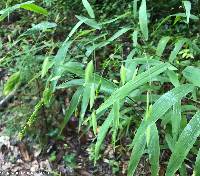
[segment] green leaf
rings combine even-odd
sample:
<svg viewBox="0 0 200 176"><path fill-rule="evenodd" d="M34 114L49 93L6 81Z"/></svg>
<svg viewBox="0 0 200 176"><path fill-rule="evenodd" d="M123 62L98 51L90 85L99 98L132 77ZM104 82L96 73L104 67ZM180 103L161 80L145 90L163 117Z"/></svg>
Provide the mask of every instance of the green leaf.
<svg viewBox="0 0 200 176"><path fill-rule="evenodd" d="M175 173L180 167L187 155L197 139L197 138L200 134L200 112L197 112L190 121L184 129L179 138L173 150L167 167L166 176L171 176L175 174Z"/></svg>
<svg viewBox="0 0 200 176"><path fill-rule="evenodd" d="M135 48L138 44L138 32L139 31L135 30L132 35L133 45Z"/></svg>
<svg viewBox="0 0 200 176"><path fill-rule="evenodd" d="M67 42L73 35L77 30L83 23L83 21L79 21L73 28L70 32L67 38L66 39Z"/></svg>
<svg viewBox="0 0 200 176"><path fill-rule="evenodd" d="M135 73L137 64L132 60L134 59L132 59L135 53L135 52L136 51L132 50L129 55L128 55L126 60L125 63L126 74L126 78L127 80L125 81L129 81L132 80L134 73Z"/></svg>
<svg viewBox="0 0 200 176"><path fill-rule="evenodd" d="M177 75L173 70L169 70L168 69L167 74L169 78L171 83L176 87L180 85L178 77L178 73Z"/></svg>
<svg viewBox="0 0 200 176"><path fill-rule="evenodd" d="M79 21L73 28L70 32L68 36L65 40L62 45L59 49L54 59L53 64L55 64L54 69L52 75L53 79L55 77L61 77L63 71L60 67L64 62L64 60L68 51L70 46L71 46L72 42L73 41L69 41L69 40L76 31L81 25L82 23L84 23ZM58 80L54 80L53 82L52 80L52 85L54 91Z"/></svg>
<svg viewBox="0 0 200 176"><path fill-rule="evenodd" d="M114 103L115 101L120 100L124 98L130 94L133 90L142 85L146 83L152 79L154 77L165 71L170 65L168 63L164 63L155 66L142 73L135 78L135 79L128 82L125 85L118 89L114 92L112 94L97 110L96 112L97 114L102 111L106 109Z"/></svg>
<svg viewBox="0 0 200 176"><path fill-rule="evenodd" d="M61 75L63 71L60 67L64 62L64 60L66 56L70 46L71 46L72 42L73 41L69 41L69 40L76 31L82 24L84 22L79 21L73 28L70 32L68 36L65 40L62 45L59 49L55 57L53 62L55 65L54 70L52 76L52 77L61 76ZM53 90L55 89L57 82L57 80L53 81L52 84Z"/></svg>
<svg viewBox="0 0 200 176"><path fill-rule="evenodd" d="M91 82L95 84L95 87L99 87L98 86L101 81L101 88L100 86L101 91L106 92L104 93L109 93L109 94L113 92L117 87L114 83L106 79L99 75L94 73L93 78L95 79ZM70 62L66 63L63 67L64 67L64 70L77 75L77 76L82 77L84 78L85 76L83 68L83 65L77 62ZM70 84L66 83L68 87L68 85Z"/></svg>
<svg viewBox="0 0 200 176"><path fill-rule="evenodd" d="M109 24L114 22L122 18L124 18L130 15L131 13L129 11L125 13L121 15L120 15L115 18L108 20L105 21L99 24L104 25Z"/></svg>
<svg viewBox="0 0 200 176"><path fill-rule="evenodd" d="M138 11L137 2L138 4L138 0L134 0L133 3L133 15L135 20L138 14L137 9Z"/></svg>
<svg viewBox="0 0 200 176"><path fill-rule="evenodd" d="M43 78L51 67L53 66L53 63L49 61L49 57L46 57L43 63L42 68L41 77Z"/></svg>
<svg viewBox="0 0 200 176"><path fill-rule="evenodd" d="M113 106L113 114L114 116L113 121L113 125L112 132L113 130L112 137L112 142L114 146L115 146L117 135L118 130L119 126L120 112L119 113L120 109L120 106L119 101L116 101Z"/></svg>
<svg viewBox="0 0 200 176"><path fill-rule="evenodd" d="M168 133L165 135L165 139L170 150L172 151L174 147L174 143L173 139L169 133Z"/></svg>
<svg viewBox="0 0 200 176"><path fill-rule="evenodd" d="M141 136L140 140L138 140L137 144L133 149L131 154L130 161L128 167L128 174L126 175L130 176L134 176L133 175L138 164L140 159L142 156L143 155L146 144L146 138L144 134L143 136Z"/></svg>
<svg viewBox="0 0 200 176"><path fill-rule="evenodd" d="M94 134L96 135L97 131L97 124L96 115L94 111L91 116L92 116L92 125Z"/></svg>
<svg viewBox="0 0 200 176"><path fill-rule="evenodd" d="M7 81L4 86L3 94L6 95L7 95L11 92L19 85L20 81L20 72L19 71L11 75Z"/></svg>
<svg viewBox="0 0 200 176"><path fill-rule="evenodd" d="M66 89L71 87L82 86L84 85L85 81L84 79L72 79L72 80L65 82L57 86L56 89L64 89L65 88Z"/></svg>
<svg viewBox="0 0 200 176"><path fill-rule="evenodd" d="M88 64L85 71L85 83L89 83L92 82L93 76L92 78L94 69L93 65L93 61L91 60Z"/></svg>
<svg viewBox="0 0 200 176"><path fill-rule="evenodd" d="M146 4L146 0L142 0L141 5L139 9L139 23L141 31L146 41L148 40L148 20L147 15Z"/></svg>
<svg viewBox="0 0 200 176"><path fill-rule="evenodd" d="M185 8L187 20L187 23L189 23L190 16L191 6L191 2L189 1L183 1L184 6Z"/></svg>
<svg viewBox="0 0 200 176"><path fill-rule="evenodd" d="M89 15L91 18L95 18L94 12L91 6L87 0L82 0L82 2Z"/></svg>
<svg viewBox="0 0 200 176"><path fill-rule="evenodd" d="M157 121L167 110L178 102L185 96L190 92L192 92L194 88L194 86L190 84L184 84L175 88L161 96L154 104L152 108L152 114L151 118L148 119L147 123L151 124L152 123Z"/></svg>
<svg viewBox="0 0 200 176"><path fill-rule="evenodd" d="M20 6L27 5L27 4L31 4L35 1L27 1L27 2L19 4L17 4L11 7L9 7L0 11L0 15L1 15L0 17L0 21L4 20L7 16L16 10L20 8Z"/></svg>
<svg viewBox="0 0 200 176"><path fill-rule="evenodd" d="M82 101L81 107L81 111L79 124L79 128L80 130L80 125L82 124L86 110L89 103L89 99L90 100L90 104L91 108L90 106L91 109L94 102L94 97L90 97L93 96L95 91L93 88L92 92L93 91L91 94L91 89L93 77L92 78L93 74L93 69L94 71L93 65L93 61L91 60L88 64L85 71L85 80L83 96Z"/></svg>
<svg viewBox="0 0 200 176"><path fill-rule="evenodd" d="M41 7L34 4L24 4L19 6L21 7L19 8L27 9L25 10L33 11L33 12L45 15L49 15L48 14L47 10Z"/></svg>
<svg viewBox="0 0 200 176"><path fill-rule="evenodd" d="M66 112L63 122L61 123L60 130L60 134L61 134L66 125L74 112L76 109L78 105L80 100L83 93L83 87L80 87L74 94L72 98L69 106Z"/></svg>
<svg viewBox="0 0 200 176"><path fill-rule="evenodd" d="M86 55L89 56L90 56L90 55L95 49L99 49L103 47L104 47L112 42L116 39L120 37L121 35L125 33L131 29L130 27L125 27L123 28L118 31L111 37L106 41L101 42L98 44L94 44L91 46L87 48L87 50Z"/></svg>
<svg viewBox="0 0 200 176"><path fill-rule="evenodd" d="M95 29L101 30L100 29L102 28L101 24L98 24L94 19L90 19L86 17L82 16L80 16L76 15L76 19L77 18L83 23L84 23L89 26Z"/></svg>
<svg viewBox="0 0 200 176"><path fill-rule="evenodd" d="M90 90L91 92L90 84L86 84L84 88L83 96L82 97L81 109L80 116L79 125L79 129L80 131L80 126L81 126L84 119L85 114L89 103L90 97Z"/></svg>
<svg viewBox="0 0 200 176"><path fill-rule="evenodd" d="M141 64L145 65L143 64L145 64L149 65L147 66L154 65L162 64L164 62L154 59L151 58L153 57L146 57L146 56L142 58L135 58L131 61L134 62L138 65Z"/></svg>
<svg viewBox="0 0 200 176"><path fill-rule="evenodd" d="M189 66L185 68L182 73L183 73L183 75L188 81L192 83L196 86L200 87L200 75L199 77L200 73L200 69L192 66Z"/></svg>
<svg viewBox="0 0 200 176"><path fill-rule="evenodd" d="M112 109L105 121L103 123L99 130L98 136L97 137L97 141L95 145L95 160L99 159L98 158L99 152L104 139L112 123L113 123L114 115L113 109Z"/></svg>
<svg viewBox="0 0 200 176"><path fill-rule="evenodd" d="M147 120L143 120L135 135L135 136L131 145L133 148L132 152L129 166L128 171L129 175L133 175L135 171L137 165L141 156L142 156L140 152L140 157L135 158L135 155L137 155L137 153L140 148L143 150L142 146L140 146L144 143L142 143L145 138L145 134L144 131L145 131L150 127L170 109L173 105L179 101L190 92L195 88L191 85L187 84L186 85L182 85L168 92L163 95L154 103L152 107L152 111L151 115ZM134 165L132 160L132 159L134 159Z"/></svg>
<svg viewBox="0 0 200 176"><path fill-rule="evenodd" d="M54 67L54 69L52 75L53 79L55 77L59 77L57 78L61 77L62 73L63 73L63 69L61 69L61 65L63 64L68 51L70 46L71 46L72 42L73 41L65 41L59 49L53 61ZM56 85L58 81L59 80L54 80L53 82L52 80L52 85L54 91L55 89Z"/></svg>
<svg viewBox="0 0 200 176"><path fill-rule="evenodd" d="M95 84L91 83L90 86L90 110L91 110L94 104L94 101L96 97L95 96Z"/></svg>
<svg viewBox="0 0 200 176"><path fill-rule="evenodd" d="M159 42L156 50L156 55L160 57L162 56L163 52L166 47L167 43L169 42L170 38L169 36L165 36L167 37L162 37Z"/></svg>
<svg viewBox="0 0 200 176"><path fill-rule="evenodd" d="M151 174L152 176L156 176L158 175L159 167L159 163L160 151L159 138L158 131L156 125L157 124L153 124L150 128L150 141L148 145L148 151L149 157L151 168Z"/></svg>
<svg viewBox="0 0 200 176"><path fill-rule="evenodd" d="M33 32L42 31L44 32L45 31L52 28L54 28L58 25L55 23L53 23L45 21L43 22L42 22L38 24L31 26L33 27L29 29L24 33L22 35L32 34Z"/></svg>
<svg viewBox="0 0 200 176"><path fill-rule="evenodd" d="M171 117L172 130L173 140L176 141L177 141L179 134L181 123L181 102L182 101L178 102L173 106L172 116Z"/></svg>
<svg viewBox="0 0 200 176"><path fill-rule="evenodd" d="M200 150L199 150L197 155L194 169L193 176L199 176L200 174Z"/></svg>
<svg viewBox="0 0 200 176"><path fill-rule="evenodd" d="M169 15L172 17L174 16L179 17L187 17L185 13L177 13L173 15ZM194 15L190 14L190 17L189 18L193 20L199 20L199 17L198 17Z"/></svg>
<svg viewBox="0 0 200 176"><path fill-rule="evenodd" d="M122 65L121 64L120 75L122 85L124 85L126 80L126 70L124 66Z"/></svg>
<svg viewBox="0 0 200 176"><path fill-rule="evenodd" d="M110 38L108 40L109 43L115 40L125 33L129 31L131 28L129 27L124 27L118 31Z"/></svg>
<svg viewBox="0 0 200 176"><path fill-rule="evenodd" d="M186 42L188 40L184 39L179 39L175 44L175 46L169 57L169 61L172 63L176 58L177 54L178 54L182 47Z"/></svg>

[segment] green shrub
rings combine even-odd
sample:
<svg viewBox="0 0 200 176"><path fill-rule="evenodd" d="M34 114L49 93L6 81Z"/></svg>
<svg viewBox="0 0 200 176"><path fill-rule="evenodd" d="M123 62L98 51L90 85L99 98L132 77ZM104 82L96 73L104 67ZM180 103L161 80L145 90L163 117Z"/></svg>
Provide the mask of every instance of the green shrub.
<svg viewBox="0 0 200 176"><path fill-rule="evenodd" d="M148 154L151 167L151 175L158 175L159 169L159 160L161 151L164 144L172 153L166 171L167 176L174 175L177 170L182 173L185 169L184 161L190 152L194 155L192 151L193 145L199 141L197 139L200 134L199 91L200 81L198 77L200 73L198 57L200 52L199 45L199 37L198 30L195 26L199 20L199 17L195 15L198 10L192 10L191 2L187 1L170 1L167 5L163 3L163 8L160 9L161 12L179 3L184 8L171 10L172 14L165 13L156 18L154 15L156 14L155 9L160 6L145 0L139 1L135 0L133 3L125 4L127 8L124 14L108 19L105 9L105 16L99 18L98 14L102 14L104 10L107 6L95 12L87 0L83 0L83 6L88 17L79 14L75 16L77 22L62 44L58 43L54 49L59 46L57 54L50 52L50 56L43 59L43 64L37 64L41 67L38 78L44 83L43 86L44 91L37 104L33 113L28 120L21 132L20 137L22 138L28 129L37 122L37 116L42 108L50 109L53 108L54 96L64 89L73 89L74 93L68 106L63 120L58 126L59 130L58 134L62 134L63 130L70 119L78 110L79 130L91 128L96 138L95 147L93 152L94 160L98 160L105 137L109 133L112 135L111 140L114 150L122 137L133 138L129 148L132 151L128 168L128 175L133 175L141 158L145 153ZM194 168L194 174L199 176L199 159L199 151ZM112 4L114 9L119 6L120 1ZM187 115L193 115L192 119L188 122ZM111 7L107 8L113 13Z"/></svg>

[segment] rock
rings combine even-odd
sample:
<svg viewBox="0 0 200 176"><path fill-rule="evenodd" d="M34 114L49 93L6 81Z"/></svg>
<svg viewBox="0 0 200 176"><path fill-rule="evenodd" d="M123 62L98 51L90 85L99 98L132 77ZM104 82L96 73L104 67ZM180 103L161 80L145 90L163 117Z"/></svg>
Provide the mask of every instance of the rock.
<svg viewBox="0 0 200 176"><path fill-rule="evenodd" d="M22 168L19 166L15 166L17 167L12 168L11 172L12 170L12 174L13 173L19 172Z"/></svg>
<svg viewBox="0 0 200 176"><path fill-rule="evenodd" d="M34 176L46 176L42 173L34 173Z"/></svg>
<svg viewBox="0 0 200 176"><path fill-rule="evenodd" d="M11 145L11 149L14 159L16 160L20 159L20 153L18 149L18 147L12 146Z"/></svg>
<svg viewBox="0 0 200 176"><path fill-rule="evenodd" d="M88 172L84 170L80 170L79 173L81 176L91 176L93 175Z"/></svg>
<svg viewBox="0 0 200 176"><path fill-rule="evenodd" d="M8 149L10 146L10 138L7 136L0 136L0 147L1 149L4 144Z"/></svg>
<svg viewBox="0 0 200 176"><path fill-rule="evenodd" d="M3 166L2 164L2 169L1 167L2 171L9 170L12 168L12 163L10 162L5 163Z"/></svg>
<svg viewBox="0 0 200 176"><path fill-rule="evenodd" d="M39 165L37 161L38 160L34 160L32 163L31 169L30 170L31 172L35 172L39 171Z"/></svg>
<svg viewBox="0 0 200 176"><path fill-rule="evenodd" d="M50 164L48 160L44 160L46 161L41 161L39 165L40 165L40 170L52 171Z"/></svg>
<svg viewBox="0 0 200 176"><path fill-rule="evenodd" d="M37 145L33 146L33 152L34 158L37 158L41 153L42 149L40 145Z"/></svg>
<svg viewBox="0 0 200 176"><path fill-rule="evenodd" d="M74 175L75 175L74 170L72 168L64 166L65 165L58 165L58 170L61 174L66 175L71 175L69 176Z"/></svg>

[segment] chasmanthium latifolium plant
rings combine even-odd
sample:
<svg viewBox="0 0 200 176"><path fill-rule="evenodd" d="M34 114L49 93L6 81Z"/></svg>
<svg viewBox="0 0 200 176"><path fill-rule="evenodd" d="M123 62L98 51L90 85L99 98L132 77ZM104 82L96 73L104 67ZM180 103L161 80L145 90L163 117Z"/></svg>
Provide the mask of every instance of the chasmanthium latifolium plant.
<svg viewBox="0 0 200 176"><path fill-rule="evenodd" d="M161 146L169 149L172 153L168 162L165 175L170 176L174 175L177 171L183 175L187 175L185 162L188 158L189 153L196 156L196 162L193 163L193 175L200 176L200 152L194 153L191 149L196 146L197 151L199 143L197 139L200 134L199 90L200 84L200 63L194 59L199 56L200 52L197 36L192 37L188 35L185 29L190 30L190 24L195 24L199 23L199 18L197 14L193 14L191 1L182 1L182 8L179 13L170 14L161 18L151 22L151 11L149 2L145 0L135 0L130 4L131 8L124 13L111 19L98 20L96 15L94 9L87 0L82 0L83 8L85 8L86 16L75 15L77 22L72 29L65 40L59 48L56 55L52 55L45 58L39 76L46 81L46 86L42 97L38 102L33 113L20 133L20 138L23 138L27 129L37 122L37 115L42 107L48 108L52 98L57 91L71 89L75 90L60 127L60 135L70 119L78 109L79 129L87 127L91 128L96 138L94 152L94 160L98 160L106 135L111 134L111 142L114 148L121 137L132 137L132 141L128 149L131 153L130 159L127 172L128 176L134 175L141 158L148 154L151 171L152 176L158 175L160 163ZM120 53L120 57L116 54L118 50L110 55L110 59L119 59L120 67L115 75L115 80L96 68L98 60L98 54L106 50L111 46L115 46L119 44L123 48L125 45L122 39L126 37L131 42L129 54ZM33 4L33 0L29 2L17 5L1 12L1 19L5 18L7 14L12 12L18 8L22 8L47 15L46 11L42 8ZM17 75L11 76L5 87L6 95L20 84L19 71ZM44 22L34 26L32 30L44 31L51 28L56 28L56 24L48 22ZM138 108L143 108L142 113L137 114ZM186 119L188 114L192 115L191 120ZM99 106L96 105L97 102L102 104ZM126 23L122 23L125 19Z"/></svg>

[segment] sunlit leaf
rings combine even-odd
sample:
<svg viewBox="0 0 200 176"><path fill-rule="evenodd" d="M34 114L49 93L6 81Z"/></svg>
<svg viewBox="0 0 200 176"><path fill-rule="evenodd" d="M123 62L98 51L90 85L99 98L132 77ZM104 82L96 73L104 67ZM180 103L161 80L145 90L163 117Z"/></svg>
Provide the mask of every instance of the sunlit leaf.
<svg viewBox="0 0 200 176"><path fill-rule="evenodd" d="M31 3L32 4L26 4L20 5L20 8L27 9L25 10L33 11L33 12L45 15L49 15L48 14L47 10L41 7Z"/></svg>

